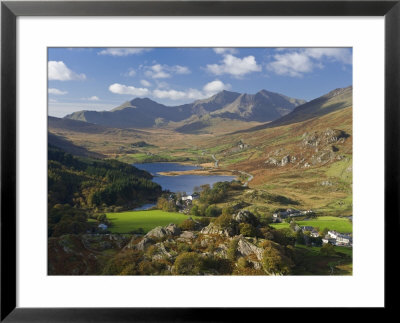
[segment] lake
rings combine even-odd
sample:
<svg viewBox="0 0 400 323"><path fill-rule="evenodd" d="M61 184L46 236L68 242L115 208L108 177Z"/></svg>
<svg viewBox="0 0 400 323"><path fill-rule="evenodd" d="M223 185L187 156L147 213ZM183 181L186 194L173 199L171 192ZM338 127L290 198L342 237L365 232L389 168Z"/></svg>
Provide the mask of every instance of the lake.
<svg viewBox="0 0 400 323"><path fill-rule="evenodd" d="M208 184L211 186L216 182L229 181L235 180L235 176L219 175L186 175L170 176L160 175L159 172L180 171L185 171L197 169L200 169L201 167L176 163L144 163L142 164L134 164L132 165L138 168L147 171L154 176L153 181L159 184L165 190L169 190L172 192L185 192L188 194L192 194L195 187L200 187L201 185Z"/></svg>

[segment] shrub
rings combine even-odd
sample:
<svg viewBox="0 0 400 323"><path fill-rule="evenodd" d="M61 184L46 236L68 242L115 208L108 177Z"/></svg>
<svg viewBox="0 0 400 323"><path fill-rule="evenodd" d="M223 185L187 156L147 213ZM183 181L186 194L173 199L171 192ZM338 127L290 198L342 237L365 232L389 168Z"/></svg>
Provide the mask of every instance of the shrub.
<svg viewBox="0 0 400 323"><path fill-rule="evenodd" d="M241 269L243 269L249 267L249 263L247 261L244 257L240 257L237 262L238 267Z"/></svg>
<svg viewBox="0 0 400 323"><path fill-rule="evenodd" d="M196 226L196 223L191 219L187 219L183 221L179 226L182 230L188 231L192 231L195 230Z"/></svg>
<svg viewBox="0 0 400 323"><path fill-rule="evenodd" d="M192 251L191 247L189 247L191 246L185 243L178 243L177 245L177 249L179 253L185 252L189 252Z"/></svg>
<svg viewBox="0 0 400 323"><path fill-rule="evenodd" d="M190 214L194 216L200 216L200 214L199 207L197 205L193 205L193 206L190 211Z"/></svg>
<svg viewBox="0 0 400 323"><path fill-rule="evenodd" d="M200 218L196 220L203 226L205 226L209 225L210 221L210 219L208 218Z"/></svg>
<svg viewBox="0 0 400 323"><path fill-rule="evenodd" d="M257 230L255 227L248 223L241 223L239 226L240 230L240 234L245 235L243 236L256 237L257 235Z"/></svg>
<svg viewBox="0 0 400 323"><path fill-rule="evenodd" d="M233 227L236 223L232 218L232 216L228 214L223 214L221 215L213 222L221 228L223 229L227 229Z"/></svg>
<svg viewBox="0 0 400 323"><path fill-rule="evenodd" d="M292 265L292 261L276 246L275 246L269 241L264 242L265 250L263 254L262 263L264 269L267 273L272 274L281 274L285 275L290 274Z"/></svg>
<svg viewBox="0 0 400 323"><path fill-rule="evenodd" d="M222 210L222 215L230 215L230 216L234 213L234 209L232 207L228 206L226 208L225 206Z"/></svg>
<svg viewBox="0 0 400 323"><path fill-rule="evenodd" d="M174 272L179 275L198 275L200 272L202 265L203 262L201 258L197 253L193 252L184 252L177 257L175 261L174 268Z"/></svg>
<svg viewBox="0 0 400 323"><path fill-rule="evenodd" d="M209 205L205 211L205 216L210 217L215 217L219 216L222 212L222 210L218 207L214 205Z"/></svg>
<svg viewBox="0 0 400 323"><path fill-rule="evenodd" d="M236 255L239 239L236 238L231 240L229 247L227 251L227 258L232 261L235 261L236 257Z"/></svg>

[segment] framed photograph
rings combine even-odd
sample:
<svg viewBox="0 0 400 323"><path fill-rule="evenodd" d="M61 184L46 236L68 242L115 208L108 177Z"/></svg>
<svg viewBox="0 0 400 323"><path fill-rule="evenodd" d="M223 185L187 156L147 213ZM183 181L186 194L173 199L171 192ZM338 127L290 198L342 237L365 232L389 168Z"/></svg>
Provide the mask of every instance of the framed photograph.
<svg viewBox="0 0 400 323"><path fill-rule="evenodd" d="M34 321L70 322L99 321L236 321L243 314L275 308L392 308L388 293L397 280L390 274L398 225L399 104L400 8L398 1L139 1L43 2L3 1L1 8L2 37L1 90L1 319L7 322Z"/></svg>

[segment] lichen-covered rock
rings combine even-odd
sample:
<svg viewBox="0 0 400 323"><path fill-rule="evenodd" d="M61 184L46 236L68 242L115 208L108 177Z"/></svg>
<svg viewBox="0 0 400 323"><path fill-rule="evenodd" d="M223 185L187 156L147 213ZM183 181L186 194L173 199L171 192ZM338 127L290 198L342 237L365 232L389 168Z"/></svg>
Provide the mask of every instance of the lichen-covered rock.
<svg viewBox="0 0 400 323"><path fill-rule="evenodd" d="M155 254L152 257L153 260L159 260L165 258L172 258L172 254L168 252L163 243L158 243L154 245L156 248Z"/></svg>
<svg viewBox="0 0 400 323"><path fill-rule="evenodd" d="M181 230L174 224L169 224L168 226L164 227L159 226L153 229L146 234L145 237L158 238L163 238L167 236L175 236L180 234Z"/></svg>
<svg viewBox="0 0 400 323"><path fill-rule="evenodd" d="M256 220L256 218L250 211L246 210L242 210L238 212L239 213L233 215L232 218L239 223L249 223L254 225Z"/></svg>
<svg viewBox="0 0 400 323"><path fill-rule="evenodd" d="M280 162L276 159L272 157L269 158L269 159L264 162L269 165L276 166L280 165Z"/></svg>
<svg viewBox="0 0 400 323"><path fill-rule="evenodd" d="M150 245L154 243L154 240L150 238L146 237L143 238L143 239L138 242L137 243L137 238L132 238L132 240L123 248L126 249L136 249L142 251L143 251Z"/></svg>
<svg viewBox="0 0 400 323"><path fill-rule="evenodd" d="M253 254L254 254L260 262L262 259L263 249L258 247L250 242L243 238L240 238L240 240L238 242L237 252L241 254L241 256L246 257Z"/></svg>
<svg viewBox="0 0 400 323"><path fill-rule="evenodd" d="M165 227L166 232L172 234L170 235L176 236L181 234L181 232L180 228L179 228L174 224L173 223L169 224L169 225Z"/></svg>
<svg viewBox="0 0 400 323"><path fill-rule="evenodd" d="M209 225L204 228L200 231L203 234L209 234L207 235L213 234L217 235L217 234L229 237L235 236L237 232L236 232L235 228L231 228L231 227L224 229L223 229L216 225L212 223L209 224Z"/></svg>
<svg viewBox="0 0 400 323"><path fill-rule="evenodd" d="M196 234L191 231L184 231L180 234L180 238L187 239L194 239L198 236Z"/></svg>
<svg viewBox="0 0 400 323"><path fill-rule="evenodd" d="M284 166L290 162L290 157L291 156L288 155L284 156L281 160L281 166Z"/></svg>

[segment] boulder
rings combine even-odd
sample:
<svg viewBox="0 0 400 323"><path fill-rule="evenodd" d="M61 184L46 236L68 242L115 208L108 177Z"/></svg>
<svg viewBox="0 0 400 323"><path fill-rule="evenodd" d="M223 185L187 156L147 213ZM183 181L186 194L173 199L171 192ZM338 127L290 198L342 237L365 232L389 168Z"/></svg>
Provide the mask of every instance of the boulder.
<svg viewBox="0 0 400 323"><path fill-rule="evenodd" d="M174 224L173 223L169 224L169 225L165 227L166 232L174 236L176 236L180 234L181 232L180 228L179 228Z"/></svg>
<svg viewBox="0 0 400 323"><path fill-rule="evenodd" d="M281 160L281 166L284 166L290 162L290 157L291 156L288 155L284 156Z"/></svg>
<svg viewBox="0 0 400 323"><path fill-rule="evenodd" d="M194 239L198 236L191 231L184 231L180 234L180 238L187 239Z"/></svg>
<svg viewBox="0 0 400 323"><path fill-rule="evenodd" d="M250 211L246 210L241 210L236 214L232 216L233 219L239 223L249 223L253 225L255 225L256 219L255 217Z"/></svg>
<svg viewBox="0 0 400 323"><path fill-rule="evenodd" d="M243 238L240 238L239 242L238 240L238 244L237 251L242 255L240 256L246 257L252 254L254 254L257 258L257 259L261 261L262 259L263 249L258 247L250 242Z"/></svg>

